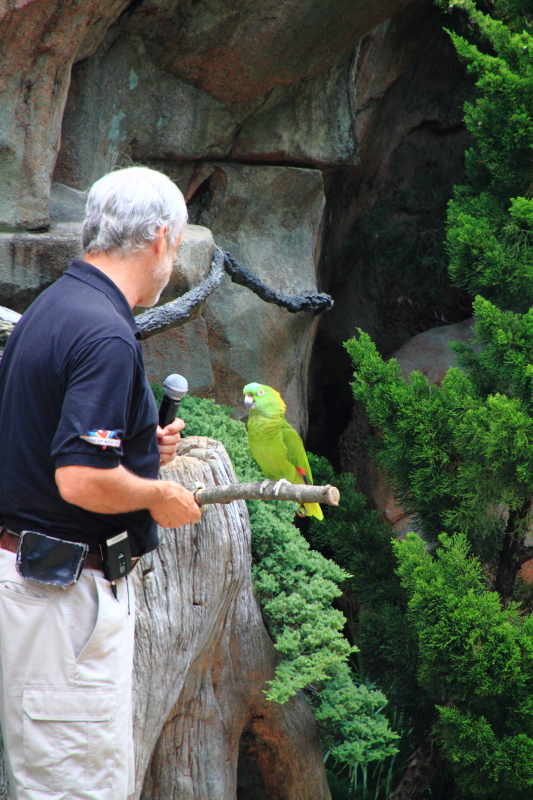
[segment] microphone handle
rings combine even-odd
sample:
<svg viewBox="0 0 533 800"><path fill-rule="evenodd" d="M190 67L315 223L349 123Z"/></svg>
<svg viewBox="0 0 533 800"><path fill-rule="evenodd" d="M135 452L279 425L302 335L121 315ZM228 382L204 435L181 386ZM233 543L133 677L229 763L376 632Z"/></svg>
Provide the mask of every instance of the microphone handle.
<svg viewBox="0 0 533 800"><path fill-rule="evenodd" d="M159 410L159 424L163 429L169 424L174 421L179 407L180 401L171 398L164 393Z"/></svg>

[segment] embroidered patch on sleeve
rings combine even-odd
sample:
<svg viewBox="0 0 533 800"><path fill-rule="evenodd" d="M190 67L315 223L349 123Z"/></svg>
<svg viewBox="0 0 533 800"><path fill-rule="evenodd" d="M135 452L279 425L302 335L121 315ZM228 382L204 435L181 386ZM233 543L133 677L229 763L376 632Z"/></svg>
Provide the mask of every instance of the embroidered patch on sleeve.
<svg viewBox="0 0 533 800"><path fill-rule="evenodd" d="M117 448L121 446L121 440L116 438L116 431L110 430L99 430L93 431L88 431L88 435L80 435L80 438L88 442L97 446L101 446L104 451L108 446Z"/></svg>

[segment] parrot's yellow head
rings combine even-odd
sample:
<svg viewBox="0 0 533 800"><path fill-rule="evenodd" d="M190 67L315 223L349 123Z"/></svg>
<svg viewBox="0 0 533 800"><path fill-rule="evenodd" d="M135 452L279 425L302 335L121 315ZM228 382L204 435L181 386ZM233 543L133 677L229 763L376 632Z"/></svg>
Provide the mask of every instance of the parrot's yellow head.
<svg viewBox="0 0 533 800"><path fill-rule="evenodd" d="M276 390L271 387L254 382L246 385L243 390L244 398L244 404L249 411L254 411L267 416L283 415L285 413L286 405L281 396Z"/></svg>

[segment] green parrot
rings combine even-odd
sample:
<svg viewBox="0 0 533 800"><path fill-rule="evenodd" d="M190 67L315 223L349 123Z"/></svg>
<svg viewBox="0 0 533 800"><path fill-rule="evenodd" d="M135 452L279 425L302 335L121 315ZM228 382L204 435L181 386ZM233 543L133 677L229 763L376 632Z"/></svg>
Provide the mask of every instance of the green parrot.
<svg viewBox="0 0 533 800"><path fill-rule="evenodd" d="M306 452L301 438L298 433L286 420L284 414L286 406L280 394L274 388L254 382L246 385L243 390L245 405L249 412L248 427L248 441L251 453L260 468L268 479L280 481L285 480L294 484L313 484L313 479ZM323 514L319 503L305 503L298 508L299 516L313 516L320 520L324 519Z"/></svg>

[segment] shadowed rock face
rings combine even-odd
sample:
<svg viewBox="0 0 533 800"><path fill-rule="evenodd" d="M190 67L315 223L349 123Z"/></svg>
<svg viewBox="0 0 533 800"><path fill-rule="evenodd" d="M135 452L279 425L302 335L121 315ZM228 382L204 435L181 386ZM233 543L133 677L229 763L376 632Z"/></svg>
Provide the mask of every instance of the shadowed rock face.
<svg viewBox="0 0 533 800"><path fill-rule="evenodd" d="M321 318L311 362L308 448L331 458L339 469L355 471L360 490L370 495L373 481L363 442L371 434L361 409L354 409L350 386L352 367L342 344L361 328L370 334L383 354L390 354L413 335L440 324L458 322L472 315L469 301L451 287L447 272L447 259L444 246L446 210L454 185L463 180L463 152L469 138L462 122L462 104L471 89L438 13L430 4L419 1L366 36L360 46L355 92L357 102L355 110L359 165L330 173L326 178L326 206L320 275L322 290L330 292L336 304L331 312Z"/></svg>

